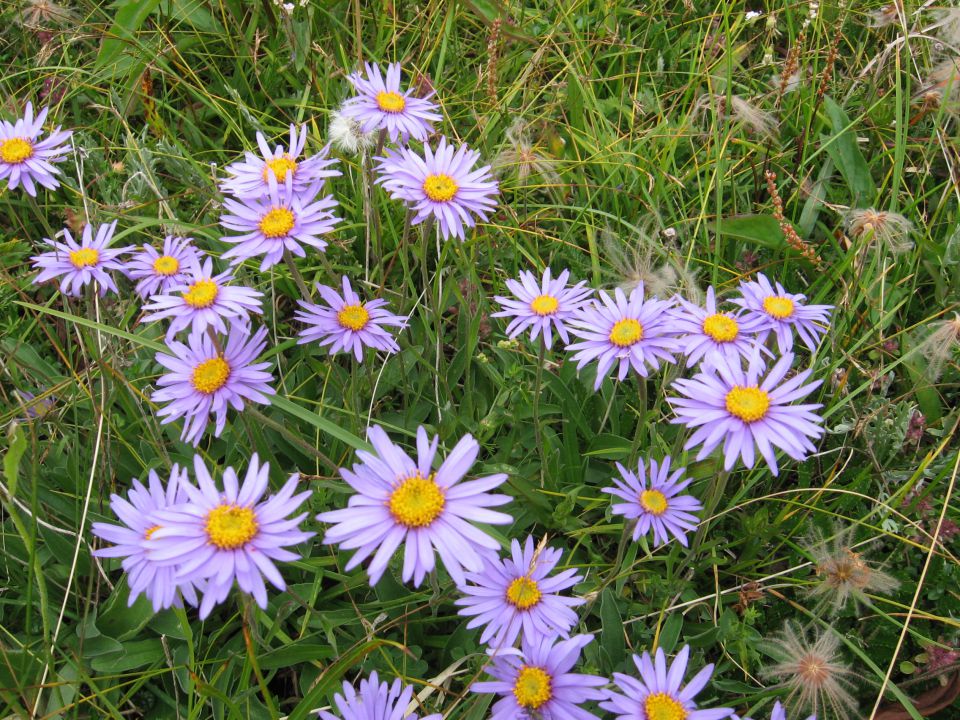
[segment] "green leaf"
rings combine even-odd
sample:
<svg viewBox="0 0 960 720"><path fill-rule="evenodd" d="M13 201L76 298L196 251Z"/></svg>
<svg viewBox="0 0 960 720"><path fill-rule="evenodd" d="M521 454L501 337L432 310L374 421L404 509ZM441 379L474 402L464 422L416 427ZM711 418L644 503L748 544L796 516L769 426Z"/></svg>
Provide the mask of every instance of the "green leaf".
<svg viewBox="0 0 960 720"><path fill-rule="evenodd" d="M373 450L370 445L352 433L342 428L333 422L311 411L296 404L287 398L278 396L274 396L271 400L271 405L290 415L306 422L337 439L356 449Z"/></svg>
<svg viewBox="0 0 960 720"><path fill-rule="evenodd" d="M718 236L732 238L772 249L781 249L785 244L785 237L778 221L770 215L744 215L727 218L718 219L714 226L714 231Z"/></svg>
<svg viewBox="0 0 960 720"><path fill-rule="evenodd" d="M617 600L612 590L608 586L601 594L601 600L600 613L602 626L600 644L611 664L611 669L620 665L625 656L625 643L624 628L621 616L617 606Z"/></svg>
<svg viewBox="0 0 960 720"><path fill-rule="evenodd" d="M826 150L839 169L851 193L853 207L872 205L876 194L876 187L871 175L869 167L858 145L856 135L850 129L853 125L841 107L829 97L824 97L824 104L833 129L833 136L822 140Z"/></svg>
<svg viewBox="0 0 960 720"><path fill-rule="evenodd" d="M16 495L17 490L18 472L21 459L27 447L27 440L19 426L14 424L9 434L9 444L7 452L4 455L3 462L4 474L6 481L8 491L11 496Z"/></svg>
<svg viewBox="0 0 960 720"><path fill-rule="evenodd" d="M115 16L113 24L107 32L101 44L95 65L95 69L116 71L118 62L125 47L135 39L135 34L150 14L159 6L160 0L129 0L120 4Z"/></svg>

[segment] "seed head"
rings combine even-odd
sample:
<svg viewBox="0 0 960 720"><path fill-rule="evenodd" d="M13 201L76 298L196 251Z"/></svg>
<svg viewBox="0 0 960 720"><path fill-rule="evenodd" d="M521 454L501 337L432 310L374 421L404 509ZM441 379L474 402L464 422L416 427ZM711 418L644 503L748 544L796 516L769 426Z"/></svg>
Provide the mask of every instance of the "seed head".
<svg viewBox="0 0 960 720"><path fill-rule="evenodd" d="M843 719L853 717L858 704L852 694L853 684L851 679L854 673L839 655L840 640L834 631L813 630L808 632L796 624L788 622L779 636L768 644L768 651L778 661L765 671L764 675L778 681L780 687L788 691L786 703L798 711L803 710L818 715L829 707L832 716Z"/></svg>
<svg viewBox="0 0 960 720"><path fill-rule="evenodd" d="M865 237L870 238L878 245L886 249L893 255L898 255L910 250L914 246L909 237L913 229L913 223L901 214L868 208L851 210L847 217L848 231L851 236L857 238Z"/></svg>
<svg viewBox="0 0 960 720"><path fill-rule="evenodd" d="M943 319L931 324L926 337L919 343L918 350L927 360L926 375L931 382L936 381L941 375L945 365L951 357L954 351L960 344L960 315L955 314L953 319Z"/></svg>

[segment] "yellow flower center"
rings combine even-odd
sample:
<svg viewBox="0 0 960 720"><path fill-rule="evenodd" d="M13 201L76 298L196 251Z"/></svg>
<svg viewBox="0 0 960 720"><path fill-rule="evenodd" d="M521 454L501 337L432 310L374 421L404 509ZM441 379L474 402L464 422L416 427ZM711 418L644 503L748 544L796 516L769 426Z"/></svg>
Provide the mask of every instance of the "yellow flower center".
<svg viewBox="0 0 960 720"><path fill-rule="evenodd" d="M259 228L265 237L270 238L286 237L295 225L295 217L292 211L286 208L273 208L262 217L259 224Z"/></svg>
<svg viewBox="0 0 960 720"><path fill-rule="evenodd" d="M11 138L0 143L0 157L6 164L20 164L31 158L34 153L34 148L30 141L24 138Z"/></svg>
<svg viewBox="0 0 960 720"><path fill-rule="evenodd" d="M454 179L450 176L445 174L429 174L424 181L423 188L425 193L429 199L435 202L446 202L451 200L456 194L458 190L458 186Z"/></svg>
<svg viewBox="0 0 960 720"><path fill-rule="evenodd" d="M794 302L789 298L777 296L770 296L763 299L763 308L769 315L777 319L785 319L791 317L794 312Z"/></svg>
<svg viewBox="0 0 960 720"><path fill-rule="evenodd" d="M369 313L362 304L356 304L354 305L345 305L337 314L337 321L343 328L355 331L359 331L363 329L369 321Z"/></svg>
<svg viewBox="0 0 960 720"><path fill-rule="evenodd" d="M519 609L524 610L531 608L539 603L542 595L537 583L528 576L523 576L513 580L508 587L506 593L507 601Z"/></svg>
<svg viewBox="0 0 960 720"><path fill-rule="evenodd" d="M270 171L275 176L278 183L283 183L286 179L288 172L292 174L297 170L297 162L288 154L284 154L280 157L266 161L262 174L264 182L268 182Z"/></svg>
<svg viewBox="0 0 960 720"><path fill-rule="evenodd" d="M628 347L639 341L643 338L643 327L640 322L634 319L624 319L616 322L610 332L609 337L610 342L618 347Z"/></svg>
<svg viewBox="0 0 960 720"><path fill-rule="evenodd" d="M389 510L394 519L400 524L408 528L416 528L430 526L443 511L445 504L445 498L443 492L433 479L433 474L426 479L418 473L407 478L391 493L388 503Z"/></svg>
<svg viewBox="0 0 960 720"><path fill-rule="evenodd" d="M222 388L226 383L230 375L231 369L228 363L220 357L216 357L203 361L194 368L191 378L192 385L199 392L205 394L211 394Z"/></svg>
<svg viewBox="0 0 960 720"><path fill-rule="evenodd" d="M232 550L242 547L256 536L259 528L256 515L250 507L241 507L234 504L223 504L214 508L207 514L205 529L209 542L222 550Z"/></svg>
<svg viewBox="0 0 960 720"><path fill-rule="evenodd" d="M191 307L197 309L201 309L209 307L214 303L219 293L219 289L216 283L211 279L203 279L192 284L183 297L186 304Z"/></svg>
<svg viewBox="0 0 960 720"><path fill-rule="evenodd" d="M153 267L154 271L159 275L167 277L174 275L179 271L180 265L179 261L174 257L167 255L158 257L154 262Z"/></svg>
<svg viewBox="0 0 960 720"><path fill-rule="evenodd" d="M553 296L543 294L533 299L530 304L531 310L539 316L546 316L554 314L558 310L559 304L557 299Z"/></svg>
<svg viewBox="0 0 960 720"><path fill-rule="evenodd" d="M391 113L398 113L404 111L406 104L405 96L395 92L379 92L376 97L377 104L381 111Z"/></svg>
<svg viewBox="0 0 960 720"><path fill-rule="evenodd" d="M708 316L703 323L703 332L715 341L721 343L731 342L736 339L739 331L738 323L731 317L725 314L719 313Z"/></svg>
<svg viewBox="0 0 960 720"><path fill-rule="evenodd" d="M71 262L75 268L80 269L96 265L99 260L99 252L93 248L81 248L69 252L69 257Z"/></svg>
<svg viewBox="0 0 960 720"><path fill-rule="evenodd" d="M639 498L640 506L647 512L656 516L662 515L668 508L668 501L665 495L660 491L651 489L642 491Z"/></svg>
<svg viewBox="0 0 960 720"><path fill-rule="evenodd" d="M747 423L751 423L762 419L766 414L770 406L770 399L768 393L756 386L745 387L735 386L726 395L725 404L727 411Z"/></svg>
<svg viewBox="0 0 960 720"><path fill-rule="evenodd" d="M656 693L647 696L644 702L644 709L647 720L685 720L688 716L688 712L678 700L665 693Z"/></svg>
<svg viewBox="0 0 960 720"><path fill-rule="evenodd" d="M152 536L157 530L161 529L161 526L156 525L146 530L145 535L145 539L150 540Z"/></svg>
<svg viewBox="0 0 960 720"><path fill-rule="evenodd" d="M552 689L551 678L545 671L538 667L524 666L519 671L513 690L518 705L535 710L539 708L552 698Z"/></svg>

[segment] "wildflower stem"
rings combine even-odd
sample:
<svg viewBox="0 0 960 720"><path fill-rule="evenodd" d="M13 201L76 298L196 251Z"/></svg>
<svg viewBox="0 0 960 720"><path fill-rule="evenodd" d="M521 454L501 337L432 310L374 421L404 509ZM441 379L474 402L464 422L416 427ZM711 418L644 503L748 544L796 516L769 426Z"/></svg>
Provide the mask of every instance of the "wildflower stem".
<svg viewBox="0 0 960 720"><path fill-rule="evenodd" d="M546 458L545 454L541 427L540 408L540 397L542 390L542 378L545 361L546 344L543 338L540 338L533 399L533 411L535 435L535 439L540 461L540 482L541 488L545 487L545 470Z"/></svg>
<svg viewBox="0 0 960 720"><path fill-rule="evenodd" d="M708 529L709 523L719 503L720 499L723 495L730 475L730 471L722 470L714 478L711 484L705 499L702 519L698 527L696 536L692 544L691 548L694 552L699 548L703 540Z"/></svg>
<svg viewBox="0 0 960 720"><path fill-rule="evenodd" d="M285 249L283 253L283 258L290 271L293 278L304 300L310 299L311 294L289 251Z"/></svg>

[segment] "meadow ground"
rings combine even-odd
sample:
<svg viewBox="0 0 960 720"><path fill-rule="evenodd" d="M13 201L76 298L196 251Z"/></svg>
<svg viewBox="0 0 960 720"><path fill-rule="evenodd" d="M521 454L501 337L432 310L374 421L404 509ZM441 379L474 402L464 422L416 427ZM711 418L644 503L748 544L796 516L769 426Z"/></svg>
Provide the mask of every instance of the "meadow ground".
<svg viewBox="0 0 960 720"><path fill-rule="evenodd" d="M305 718L331 705L335 718L373 720L370 710L337 709L333 696L373 673L412 688L420 717L618 717L654 720L778 716L782 700L791 719L960 717L960 501L957 500L960 319L960 11L928 2L7 0L0 6L1 120L22 118L27 102L71 132L56 189L11 187L13 171L43 149L5 127L0 137L0 717ZM315 208L327 244L302 242L304 257L241 253L231 286L256 288L266 349L230 354L241 325L194 338L207 350L206 375L187 369L180 414L196 413L246 362L263 362L271 397L253 394L216 437L213 421L183 440L183 417L161 425L169 368L156 360L189 340L182 301L171 317L150 323L132 279L107 268L118 292L65 294L56 278L38 283L33 259L62 230L117 222L113 246L161 246L165 235L189 237L224 273L241 231L223 227L225 167L286 142L291 124L307 128L303 156L318 156L332 136L338 174L323 180L339 222ZM413 221L372 159L403 143L376 130L368 137L337 114L364 62L401 62L407 98L379 97L384 117L431 97L439 117L424 144L436 149L442 135L491 164L499 194L463 241L439 235L457 221ZM577 577L558 592L583 602L557 617L576 671L604 679L573 681L574 693L524 645L522 663L501 652L491 666L487 636L467 623L459 568L485 539L506 552L530 535L540 554L520 558L496 619L544 606L548 588L527 575L555 565ZM579 368L561 338L507 337L509 317L493 317L521 271L567 270L591 289L634 291L635 308L581 317L617 353L647 348L646 378L634 369L596 384L597 361ZM679 344L708 327L695 313L711 287L746 336L752 321L768 352L754 357L798 384L801 370L815 386L784 408L753 377L725 382L718 367L740 367L737 354L690 368ZM341 277L403 319L358 359L306 341L298 299L322 303L315 283L341 290ZM125 513L134 539L124 552L102 524L118 522L110 495L126 496L152 469L165 484L177 463L197 483L196 452L221 491L170 498L179 510ZM683 504L655 485L603 492L641 460L672 458L702 506L691 524L664 539L615 511L618 503L656 525ZM393 477L367 507L315 519L346 507L353 488L337 469L354 466L374 424L416 458L418 425L440 437L434 465L404 466L381 440L367 465ZM632 656L689 647L688 681L708 662L713 675L693 701L650 675L643 691L612 674L639 675ZM442 547L432 572L423 545L347 567L357 545L428 534ZM268 462L270 509L231 494L229 468ZM449 168L413 188L440 208L470 183ZM442 483L456 468L510 499L468 502ZM142 595L129 606L131 574L148 568L158 576L137 578L159 606L170 605L177 587L208 602L159 609ZM782 283L778 304L732 305L761 275ZM780 326L796 357L764 331L808 305L833 305L827 317ZM701 420L744 451L701 453ZM374 308L329 314L339 330L371 328ZM516 302L538 322L557 310L530 297ZM293 472L311 496L285 501L280 489ZM453 448L469 433L480 445L473 467ZM103 248L68 256L75 269L105 261ZM257 225L270 241L286 233L284 215ZM658 336L675 361L651 367ZM474 684L506 672L502 693Z"/></svg>

